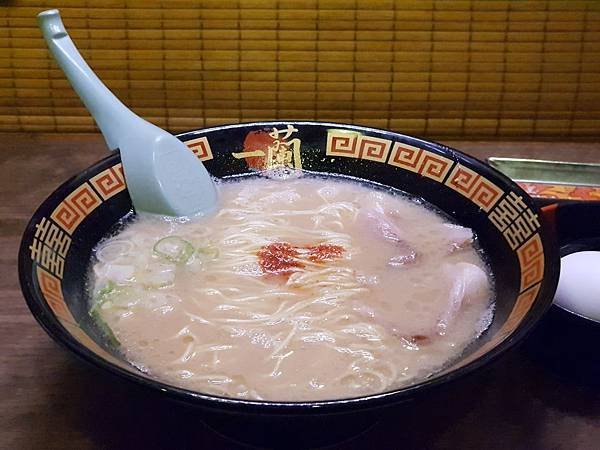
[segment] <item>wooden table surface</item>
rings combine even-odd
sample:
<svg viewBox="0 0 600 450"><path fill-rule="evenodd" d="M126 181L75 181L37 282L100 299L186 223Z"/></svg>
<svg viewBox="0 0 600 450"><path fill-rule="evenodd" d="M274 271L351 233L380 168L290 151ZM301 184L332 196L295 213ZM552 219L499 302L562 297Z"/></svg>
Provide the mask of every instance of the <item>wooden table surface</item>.
<svg viewBox="0 0 600 450"><path fill-rule="evenodd" d="M181 448L231 449L242 448L213 432L182 407L151 398L125 382L104 374L78 361L52 341L34 320L26 306L19 289L16 266L18 246L24 226L34 210L57 185L107 154L100 135L57 136L34 134L0 134L0 449L44 449ZM532 356L531 346L526 343L503 357L489 369L479 372L447 389L438 398L414 402L408 414L388 415L370 431L335 449L393 448L600 449L600 389L557 373ZM481 158L493 155L594 162L600 161L600 143L532 143L452 142L448 144Z"/></svg>

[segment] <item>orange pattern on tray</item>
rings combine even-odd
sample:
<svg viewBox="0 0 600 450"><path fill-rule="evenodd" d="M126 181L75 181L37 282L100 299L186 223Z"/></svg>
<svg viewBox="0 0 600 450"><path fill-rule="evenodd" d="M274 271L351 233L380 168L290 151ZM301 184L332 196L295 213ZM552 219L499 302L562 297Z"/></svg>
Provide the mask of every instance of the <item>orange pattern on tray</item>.
<svg viewBox="0 0 600 450"><path fill-rule="evenodd" d="M559 185L548 183L518 182L519 185L530 195L535 197L561 199L562 200L575 200L596 201L600 201L600 186Z"/></svg>

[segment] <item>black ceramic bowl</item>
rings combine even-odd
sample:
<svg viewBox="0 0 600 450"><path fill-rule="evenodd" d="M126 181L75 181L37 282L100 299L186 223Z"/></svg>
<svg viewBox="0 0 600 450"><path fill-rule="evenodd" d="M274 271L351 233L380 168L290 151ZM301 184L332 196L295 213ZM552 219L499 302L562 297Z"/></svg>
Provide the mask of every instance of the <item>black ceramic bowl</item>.
<svg viewBox="0 0 600 450"><path fill-rule="evenodd" d="M562 221L577 215L577 207L550 205L541 211L529 196L507 177L476 160L443 145L383 130L330 123L296 122L267 122L216 127L184 133L179 136L215 176L220 178L254 173L266 167L283 167L351 176L399 189L424 199L462 224L475 230L494 274L497 295L495 316L489 329L454 362L434 376L412 386L358 398L309 402L285 402L251 401L217 397L183 389L155 380L127 363L101 339L102 334L88 317L85 280L92 249L132 208L118 153L111 155L66 182L47 198L34 214L23 236L19 258L19 269L22 291L33 314L45 330L56 340L83 359L105 370L171 398L215 412L228 412L248 417L351 414L397 404L433 387L442 385L485 365L519 341L551 304L559 273L559 245L574 244L587 233L570 226L562 242L557 235Z"/></svg>

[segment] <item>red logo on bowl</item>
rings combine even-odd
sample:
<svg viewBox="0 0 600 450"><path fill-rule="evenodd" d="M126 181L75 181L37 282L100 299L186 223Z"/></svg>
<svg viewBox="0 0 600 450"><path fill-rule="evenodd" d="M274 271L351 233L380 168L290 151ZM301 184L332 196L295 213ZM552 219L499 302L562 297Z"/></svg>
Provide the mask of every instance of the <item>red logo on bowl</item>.
<svg viewBox="0 0 600 450"><path fill-rule="evenodd" d="M293 134L299 131L291 125L287 125L287 127L283 129L272 128L270 131L266 130L253 131L248 133L244 141L244 148L242 152L233 153L234 158L239 159L245 159L249 168L257 170L264 170L278 168L282 167L300 169L302 168L300 153L301 142L299 138L294 138Z"/></svg>

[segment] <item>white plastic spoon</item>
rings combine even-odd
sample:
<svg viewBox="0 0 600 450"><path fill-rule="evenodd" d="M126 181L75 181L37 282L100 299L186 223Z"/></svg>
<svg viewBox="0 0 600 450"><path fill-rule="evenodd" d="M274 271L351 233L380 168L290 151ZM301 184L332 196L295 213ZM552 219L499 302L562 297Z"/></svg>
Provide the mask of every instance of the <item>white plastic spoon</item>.
<svg viewBox="0 0 600 450"><path fill-rule="evenodd" d="M174 136L137 116L118 100L93 72L76 49L63 24L58 9L41 12L38 16L38 22L50 50L75 90L98 125L110 149L120 151L129 192L136 211L140 211L171 216L190 216L215 210L217 200L217 192L213 181L204 166L186 146Z"/></svg>

